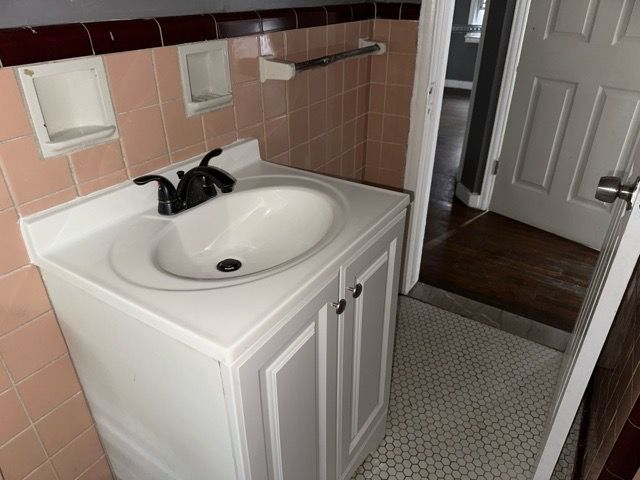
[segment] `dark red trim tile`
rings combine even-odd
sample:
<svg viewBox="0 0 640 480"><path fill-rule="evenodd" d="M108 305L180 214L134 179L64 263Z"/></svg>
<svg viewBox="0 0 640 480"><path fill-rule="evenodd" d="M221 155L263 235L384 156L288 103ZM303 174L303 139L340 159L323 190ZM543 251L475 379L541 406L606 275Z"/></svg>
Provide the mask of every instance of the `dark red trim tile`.
<svg viewBox="0 0 640 480"><path fill-rule="evenodd" d="M174 45L186 43L197 42L217 39L217 33L215 21L211 15L206 14L204 15L194 15L184 16L162 17L156 18L161 28L163 45Z"/></svg>
<svg viewBox="0 0 640 480"><path fill-rule="evenodd" d="M306 28L327 25L327 12L324 7L306 7L302 8L294 8L297 16L297 28Z"/></svg>
<svg viewBox="0 0 640 480"><path fill-rule="evenodd" d="M261 24L262 32L266 33L285 30L296 29L297 27L296 15L294 9L290 8L288 9L279 9L261 10L257 12L261 19Z"/></svg>
<svg viewBox="0 0 640 480"><path fill-rule="evenodd" d="M245 12L235 12L215 13L214 17L216 21L218 30L218 38L230 38L257 34L261 33L261 23L259 15L256 11L247 11Z"/></svg>
<svg viewBox="0 0 640 480"><path fill-rule="evenodd" d="M609 471L620 478L627 480L631 480L640 466L640 430L627 421L624 426L606 462L606 467Z"/></svg>
<svg viewBox="0 0 640 480"><path fill-rule="evenodd" d="M328 24L334 24L350 22L352 21L352 16L351 7L348 5L330 5L325 7L327 12L327 18Z"/></svg>
<svg viewBox="0 0 640 480"><path fill-rule="evenodd" d="M0 29L0 60L5 67L77 57L92 55L93 53L89 36L82 24L66 24L62 25Z"/></svg>
<svg viewBox="0 0 640 480"><path fill-rule="evenodd" d="M375 3L362 3L358 4L351 4L352 12L352 21L358 21L371 19L375 18Z"/></svg>
<svg viewBox="0 0 640 480"><path fill-rule="evenodd" d="M376 18L383 19L400 19L400 11L401 3L396 3L376 2Z"/></svg>
<svg viewBox="0 0 640 480"><path fill-rule="evenodd" d="M104 54L134 50L157 47L162 45L159 26L154 19L139 19L135 20L126 20L84 23L90 33L94 49L96 54Z"/></svg>
<svg viewBox="0 0 640 480"><path fill-rule="evenodd" d="M407 20L419 20L420 12L421 5L413 3L404 2L401 4L400 15L400 19Z"/></svg>

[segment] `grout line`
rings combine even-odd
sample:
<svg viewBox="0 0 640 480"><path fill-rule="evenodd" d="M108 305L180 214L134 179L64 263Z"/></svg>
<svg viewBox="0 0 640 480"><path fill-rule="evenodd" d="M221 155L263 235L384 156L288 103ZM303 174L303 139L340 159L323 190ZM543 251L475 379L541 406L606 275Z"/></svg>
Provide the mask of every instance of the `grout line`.
<svg viewBox="0 0 640 480"><path fill-rule="evenodd" d="M42 318L46 315L50 313L54 313L52 308L50 308L42 314L40 314L24 323L0 335L0 341L6 337L15 333L25 328L36 321Z"/></svg>
<svg viewBox="0 0 640 480"><path fill-rule="evenodd" d="M108 459L104 453L97 459L97 460L90 465L77 476L74 480L76 480L83 476L83 475L100 462L103 458L107 460L107 463L109 463ZM109 467L110 469L110 464Z"/></svg>

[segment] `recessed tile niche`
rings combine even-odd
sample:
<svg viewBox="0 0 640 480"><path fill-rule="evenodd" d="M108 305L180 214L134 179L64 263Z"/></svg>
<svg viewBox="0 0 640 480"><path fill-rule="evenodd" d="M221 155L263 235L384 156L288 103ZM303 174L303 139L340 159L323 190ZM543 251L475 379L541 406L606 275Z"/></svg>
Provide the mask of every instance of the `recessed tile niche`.
<svg viewBox="0 0 640 480"><path fill-rule="evenodd" d="M229 68L229 60L226 40L219 40L178 46L178 51L185 109L187 116L191 116L223 107L232 104L232 93Z"/></svg>
<svg viewBox="0 0 640 480"><path fill-rule="evenodd" d="M34 128L44 157L52 157L119 137L104 67L101 56L20 67L18 73Z"/></svg>

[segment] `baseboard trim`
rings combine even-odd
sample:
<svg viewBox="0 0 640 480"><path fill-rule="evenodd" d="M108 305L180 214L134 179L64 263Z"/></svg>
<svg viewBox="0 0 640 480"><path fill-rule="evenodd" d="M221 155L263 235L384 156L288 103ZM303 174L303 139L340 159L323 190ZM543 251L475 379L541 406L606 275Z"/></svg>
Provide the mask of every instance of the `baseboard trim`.
<svg viewBox="0 0 640 480"><path fill-rule="evenodd" d="M466 205L472 208L481 209L482 195L470 192L461 182L458 182L456 186L456 191L455 193L456 197Z"/></svg>
<svg viewBox="0 0 640 480"><path fill-rule="evenodd" d="M464 81L460 80L446 79L445 82L445 87L448 88L455 88L459 89L472 90L473 88L473 82L471 81Z"/></svg>

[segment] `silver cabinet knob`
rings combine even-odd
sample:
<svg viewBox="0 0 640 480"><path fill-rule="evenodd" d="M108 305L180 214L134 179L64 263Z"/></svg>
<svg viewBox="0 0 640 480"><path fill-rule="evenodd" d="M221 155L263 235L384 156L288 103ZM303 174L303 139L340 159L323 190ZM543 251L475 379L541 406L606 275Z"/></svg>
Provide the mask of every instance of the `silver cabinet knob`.
<svg viewBox="0 0 640 480"><path fill-rule="evenodd" d="M352 292L352 296L353 298L357 298L361 295L363 288L362 284L358 283L353 287L347 287L348 291Z"/></svg>
<svg viewBox="0 0 640 480"><path fill-rule="evenodd" d="M338 315L342 314L345 310L347 305L346 299L342 299L337 302L334 302L330 304L335 308Z"/></svg>
<svg viewBox="0 0 640 480"><path fill-rule="evenodd" d="M623 200L627 203L627 210L631 209L632 205L631 203L632 197L640 182L640 178L639 176L633 184L623 185L620 177L608 176L601 177L596 191L595 198L606 203L612 203L619 198Z"/></svg>

